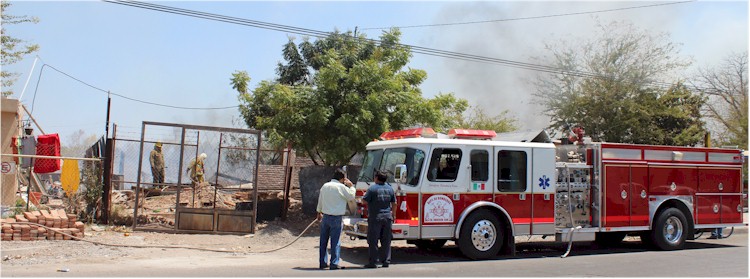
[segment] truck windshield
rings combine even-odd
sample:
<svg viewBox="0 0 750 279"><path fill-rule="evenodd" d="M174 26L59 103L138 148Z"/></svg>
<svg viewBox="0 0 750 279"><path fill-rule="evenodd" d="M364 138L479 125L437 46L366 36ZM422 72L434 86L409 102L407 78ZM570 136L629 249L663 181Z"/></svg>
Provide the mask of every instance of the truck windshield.
<svg viewBox="0 0 750 279"><path fill-rule="evenodd" d="M374 182L373 175L375 170L381 170L389 173L388 182L394 184L393 175L394 168L398 164L405 164L407 167L407 185L415 186L418 185L421 172L425 157L424 151L412 148L392 148L388 149L368 150L365 156L362 168L358 177L358 181L367 182Z"/></svg>

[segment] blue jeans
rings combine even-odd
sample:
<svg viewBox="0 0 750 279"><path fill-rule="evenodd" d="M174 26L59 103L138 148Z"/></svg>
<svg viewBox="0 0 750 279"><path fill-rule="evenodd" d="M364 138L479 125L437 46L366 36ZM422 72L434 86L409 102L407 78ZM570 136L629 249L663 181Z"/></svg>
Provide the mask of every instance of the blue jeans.
<svg viewBox="0 0 750 279"><path fill-rule="evenodd" d="M375 265L379 261L383 264L389 265L391 261L392 221L393 220L383 219L377 220L368 220L368 232L367 236L369 260L368 264ZM378 240L380 243L380 248L378 248Z"/></svg>
<svg viewBox="0 0 750 279"><path fill-rule="evenodd" d="M331 257L330 266L338 266L340 259L340 238L342 231L342 216L325 215L324 213L321 223L320 239L319 250L320 254L319 259L319 263L321 267L325 266L328 261L328 254L327 250L329 238L330 238L331 244L330 255Z"/></svg>
<svg viewBox="0 0 750 279"><path fill-rule="evenodd" d="M723 228L716 228L712 233L711 235L715 237L721 237L723 230Z"/></svg>

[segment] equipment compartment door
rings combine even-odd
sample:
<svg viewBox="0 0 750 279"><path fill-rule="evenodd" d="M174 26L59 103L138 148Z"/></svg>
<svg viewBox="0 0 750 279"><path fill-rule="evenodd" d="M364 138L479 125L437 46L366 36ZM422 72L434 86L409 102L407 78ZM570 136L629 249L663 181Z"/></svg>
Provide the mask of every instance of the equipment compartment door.
<svg viewBox="0 0 750 279"><path fill-rule="evenodd" d="M631 189L630 200L630 226L649 226L648 179L648 169L646 165L639 165L633 164L630 168L631 171L630 176L630 185Z"/></svg>
<svg viewBox="0 0 750 279"><path fill-rule="evenodd" d="M700 195L696 195L696 224L717 224L721 222L721 195L702 195L698 194Z"/></svg>
<svg viewBox="0 0 750 279"><path fill-rule="evenodd" d="M699 180L698 193L740 193L740 185L741 169L721 168L715 168L701 167L699 170Z"/></svg>
<svg viewBox="0 0 750 279"><path fill-rule="evenodd" d="M604 227L617 227L630 226L631 187L630 186L630 165L604 165L604 209Z"/></svg>
<svg viewBox="0 0 750 279"><path fill-rule="evenodd" d="M742 215L741 198L741 194L737 194L733 195L723 195L721 198L721 214L720 212L721 223L729 224L730 223L736 223L734 224L742 223Z"/></svg>
<svg viewBox="0 0 750 279"><path fill-rule="evenodd" d="M605 190L604 223L604 227L643 226L649 226L648 181L648 167L644 164L621 164L617 165L604 165L605 173L604 192Z"/></svg>

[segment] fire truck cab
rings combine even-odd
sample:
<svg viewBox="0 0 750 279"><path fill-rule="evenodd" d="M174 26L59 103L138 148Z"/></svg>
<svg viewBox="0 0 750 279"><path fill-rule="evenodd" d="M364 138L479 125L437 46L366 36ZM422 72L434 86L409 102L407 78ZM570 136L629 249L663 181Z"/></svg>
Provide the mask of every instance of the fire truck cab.
<svg viewBox="0 0 750 279"><path fill-rule="evenodd" d="M515 236L541 235L555 236L558 241L596 241L602 243L618 243L628 234L637 234L647 243L664 250L681 249L696 230L745 225L742 219L742 158L740 149L697 148L601 143L558 145L547 142L514 142L501 140L494 131L452 129L447 135L435 133L430 127L382 133L381 140L369 143L356 185L358 208L356 215L344 218L344 232L349 236L364 238L367 234L367 211L360 199L373 181L373 171L380 170L391 172L388 183L394 188L397 198L396 218L392 227L393 239L403 239L424 248L438 248L453 239L463 254L472 259L485 259L501 253L515 254Z"/></svg>

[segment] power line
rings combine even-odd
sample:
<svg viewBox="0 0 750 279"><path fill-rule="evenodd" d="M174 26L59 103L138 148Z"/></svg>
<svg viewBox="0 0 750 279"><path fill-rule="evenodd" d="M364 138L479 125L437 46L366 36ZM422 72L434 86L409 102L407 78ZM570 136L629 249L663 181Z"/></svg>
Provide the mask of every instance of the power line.
<svg viewBox="0 0 750 279"><path fill-rule="evenodd" d="M170 105L157 103L138 99L130 97L120 94L111 92L90 84L63 71L58 69L51 65L45 63L42 67L37 84L36 89L38 89L44 67L48 67L68 77L93 89L109 94L123 98L128 100L137 102L156 106L172 108L176 109L199 110L214 110L229 109L238 108L239 105L234 106L220 107L187 107ZM34 98L32 104L32 113L33 111L33 106L37 92L35 89Z"/></svg>
<svg viewBox="0 0 750 279"><path fill-rule="evenodd" d="M321 31L284 25L263 22L196 11L154 4L134 1L120 1L104 0L104 2L169 13L234 24L285 32L302 35L320 38L325 38L336 33ZM396 44L397 46L409 48L410 52L415 53L462 60L469 61L484 62L503 65L518 68L553 73L569 74L590 77L596 75L581 72L571 71L565 71L553 67L502 59L493 58L434 49L405 44ZM373 39L364 39L369 42L382 43L382 41Z"/></svg>
<svg viewBox="0 0 750 279"><path fill-rule="evenodd" d="M432 24L402 26L380 27L360 28L363 30L388 29L393 28L405 29L410 28L435 27L442 26L465 25L475 24L490 23L513 21L559 17L567 16L588 14L610 12L634 9L646 8L653 7L671 5L682 4L697 1L695 0L691 0L689 1L675 2L629 7L611 9L591 11L570 13L537 16L514 18L502 19L488 20L463 22Z"/></svg>
<svg viewBox="0 0 750 279"><path fill-rule="evenodd" d="M103 0L104 2L134 7L144 9L180 15L227 23L302 35L319 38L325 38L332 35L338 35L342 33L326 32L310 29L278 24L240 18L160 5L135 1ZM559 74L587 78L593 78L612 79L612 77L605 76L598 74L574 70L566 70L554 67L510 60L456 52L435 49L405 44L398 43L393 46L402 47L413 53L428 55L465 61L477 62L501 65L509 67L553 74ZM669 88L673 84L656 81L651 81L647 83L664 88ZM380 40L365 38L364 41L383 44Z"/></svg>

